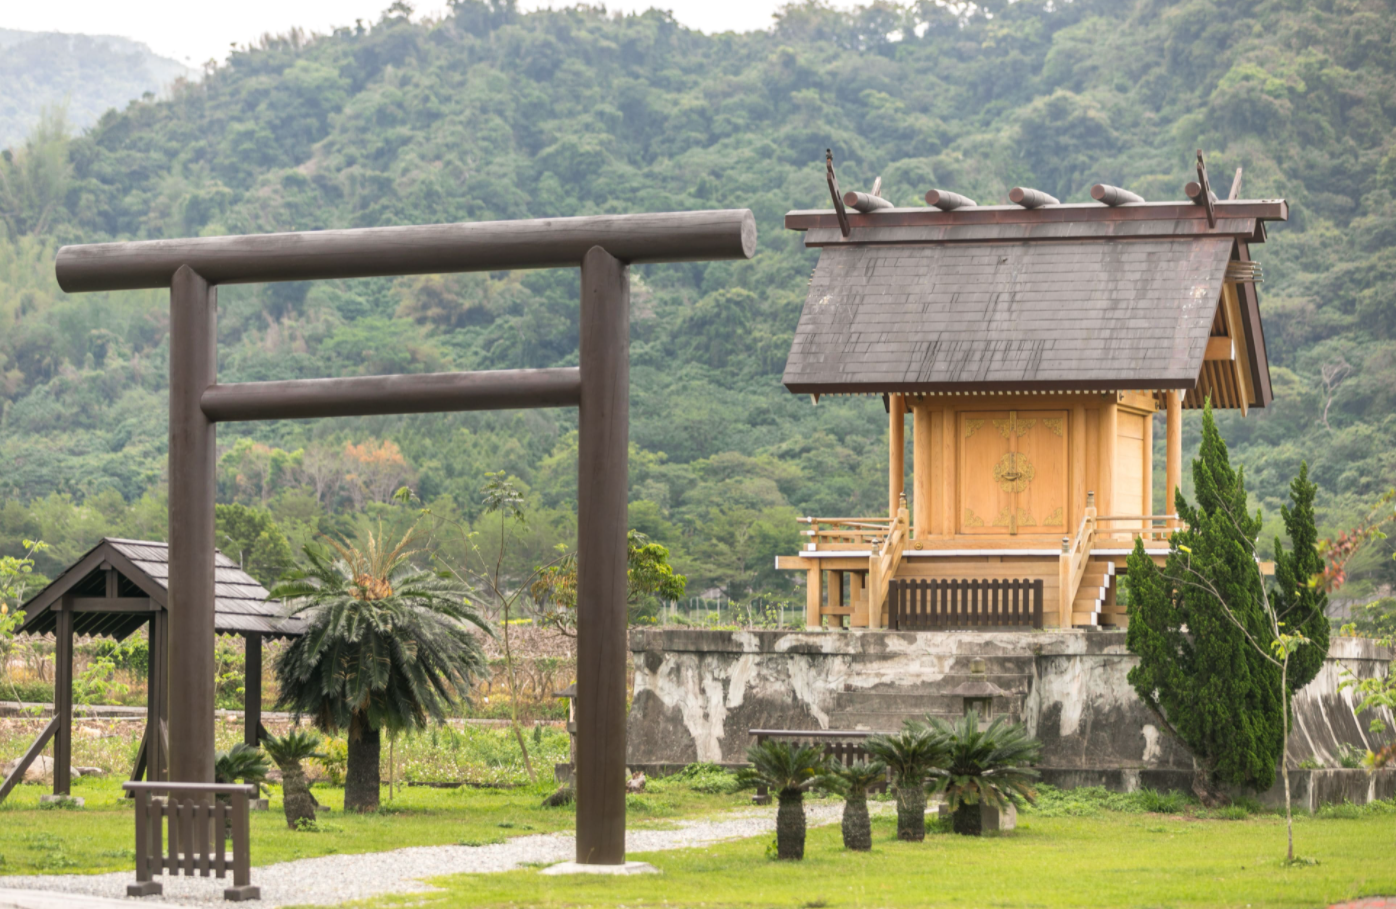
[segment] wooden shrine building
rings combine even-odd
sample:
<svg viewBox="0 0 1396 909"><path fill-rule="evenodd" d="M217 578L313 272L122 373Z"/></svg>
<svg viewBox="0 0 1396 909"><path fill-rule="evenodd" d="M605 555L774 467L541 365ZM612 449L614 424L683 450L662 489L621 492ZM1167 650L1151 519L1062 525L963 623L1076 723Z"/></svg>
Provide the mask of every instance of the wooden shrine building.
<svg viewBox="0 0 1396 909"><path fill-rule="evenodd" d="M0 788L2 801L50 739L53 743L54 795L68 795L70 787L74 639L80 637L108 637L120 642L145 625L149 635L149 658L146 729L131 779L165 780L167 776L166 708L169 685L214 685L214 679L169 679L167 633L168 545L160 542L105 538L21 607L27 615L17 633L55 634L55 715ZM268 592L226 555L215 551L215 589L214 634L242 635L246 640L244 740L254 745L259 741L263 638L300 636L304 620L284 615L280 602L268 600Z"/></svg>
<svg viewBox="0 0 1396 909"><path fill-rule="evenodd" d="M882 399L890 418L889 514L857 518L806 518L808 539L799 555L778 558L778 567L807 572L807 623L861 627L969 627L1032 623L1048 627L1124 625L1128 620L1115 601L1113 579L1139 536L1161 559L1177 517L1169 513L1182 473L1181 416L1184 409L1266 407L1272 393L1250 247L1265 240L1265 221L1287 219L1284 200L1238 200L1239 171L1229 200L1211 195L1199 156L1199 182L1188 186L1189 201L1153 203L1111 186L1095 186L1092 204L1062 204L1035 189L1014 189L1014 205L981 206L948 192L930 191L931 208L895 208L867 193L840 195L829 169L837 210L789 212L785 222L820 252L783 376L790 392L813 396L864 395ZM1154 413L1166 413L1165 499L1154 502ZM909 488L904 463L909 415L912 453Z"/></svg>

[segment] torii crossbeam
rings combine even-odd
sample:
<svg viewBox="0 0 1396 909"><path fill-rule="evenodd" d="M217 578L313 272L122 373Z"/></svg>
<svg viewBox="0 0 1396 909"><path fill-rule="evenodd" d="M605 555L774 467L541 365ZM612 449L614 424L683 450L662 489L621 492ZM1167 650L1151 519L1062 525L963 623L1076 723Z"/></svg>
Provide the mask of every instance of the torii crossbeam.
<svg viewBox="0 0 1396 909"><path fill-rule="evenodd" d="M579 406L578 549L577 862L589 864L623 864L625 843L626 534L629 354L629 265L750 258L755 252L756 222L748 209L378 228L97 244L61 248L56 265L58 284L69 293L167 287L171 290L169 497L169 769L171 781L212 783L214 770L214 524L216 423L226 421L565 406ZM559 267L581 267L579 368L339 378L219 385L216 374L216 285Z"/></svg>

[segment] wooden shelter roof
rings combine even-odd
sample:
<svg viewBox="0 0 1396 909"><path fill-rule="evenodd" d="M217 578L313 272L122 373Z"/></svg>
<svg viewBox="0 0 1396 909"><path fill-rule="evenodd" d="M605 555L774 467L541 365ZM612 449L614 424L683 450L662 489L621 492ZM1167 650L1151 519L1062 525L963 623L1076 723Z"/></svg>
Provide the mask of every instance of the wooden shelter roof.
<svg viewBox="0 0 1396 909"><path fill-rule="evenodd" d="M986 206L947 211L891 208L867 213L847 212L850 232L844 237L834 211L796 211L786 215L786 227L806 232L806 246L821 249L787 363L783 382L792 393L881 393L1102 391L1164 389L1198 390L1186 400L1199 406L1204 393L1218 406L1264 406L1271 398L1269 372L1254 283L1240 283L1235 319L1218 321L1229 262L1249 262L1248 244L1265 240L1264 222L1288 217L1284 201L1217 201L1213 226L1202 206L1189 202L1106 205ZM1237 382L1209 365L1209 343L1233 321L1236 342L1243 345L1250 382Z"/></svg>
<svg viewBox="0 0 1396 909"><path fill-rule="evenodd" d="M40 634L56 631L55 607L65 596L83 599L83 608L75 613L74 632L79 635L110 636L120 641L147 622L149 611L167 608L168 545L163 542L105 538L21 607L27 616L18 632ZM259 633L272 637L294 637L303 633L303 619L287 616L281 602L268 599L268 591L223 553L215 551L215 632L220 633ZM105 572L108 567L117 573L117 599L107 597ZM107 599L108 606L94 601Z"/></svg>

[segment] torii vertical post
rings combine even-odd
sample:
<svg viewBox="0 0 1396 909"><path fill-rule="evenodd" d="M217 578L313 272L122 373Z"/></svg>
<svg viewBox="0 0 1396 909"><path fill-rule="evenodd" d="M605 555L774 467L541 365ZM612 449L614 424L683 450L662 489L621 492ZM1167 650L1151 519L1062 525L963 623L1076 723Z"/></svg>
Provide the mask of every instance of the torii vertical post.
<svg viewBox="0 0 1396 909"><path fill-rule="evenodd" d="M214 779L213 750L207 746L214 736L214 619L214 511L216 484L215 425L201 409L201 394L216 382L216 289L186 264L175 271L171 284L169 434L169 555L167 651L168 661L169 780L173 782L208 782Z"/></svg>
<svg viewBox="0 0 1396 909"><path fill-rule="evenodd" d="M576 861L589 864L622 864L625 859L625 774L616 770L625 766L627 540L615 530L627 526L628 381L629 291L627 267L600 247L592 247L582 260L579 353L581 376L578 449L577 622L577 667Z"/></svg>

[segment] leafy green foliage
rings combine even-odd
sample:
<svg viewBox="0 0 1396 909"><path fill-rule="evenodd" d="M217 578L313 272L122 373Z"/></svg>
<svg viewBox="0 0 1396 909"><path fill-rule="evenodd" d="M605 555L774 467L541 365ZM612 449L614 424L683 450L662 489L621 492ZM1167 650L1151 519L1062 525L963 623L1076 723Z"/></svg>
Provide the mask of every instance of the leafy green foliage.
<svg viewBox="0 0 1396 909"><path fill-rule="evenodd" d="M308 630L277 655L276 670L282 706L311 717L323 731L347 730L353 735L366 728L398 732L445 720L447 705L468 696L472 678L485 668L483 652L465 625L487 626L465 599L466 591L458 584L412 567L400 550L388 553L376 564L368 564L356 550L340 548L337 553L313 545L305 549L306 567L295 569L272 592L275 597L289 599L292 613L305 619Z"/></svg>
<svg viewBox="0 0 1396 909"><path fill-rule="evenodd" d="M1202 447L1192 469L1198 504L1190 505L1180 492L1175 507L1188 528L1175 534L1166 566L1161 573L1139 543L1128 559L1132 615L1126 643L1141 660L1128 676L1131 685L1171 735L1185 745L1197 760L1199 797L1215 799L1214 784L1220 782L1263 790L1271 787L1282 750L1288 697L1313 679L1327 651L1326 599L1308 583L1323 567L1314 550L1313 499L1316 490L1303 467L1291 487L1292 507L1283 512L1293 548L1286 554L1277 542L1275 585L1268 602L1255 559L1255 539L1261 528L1261 516L1247 514L1244 471L1232 469L1227 449L1208 407L1204 414ZM1270 601L1281 621L1325 646L1299 648L1290 660L1284 702L1280 690L1281 666L1269 657L1272 643L1281 638L1265 608Z"/></svg>
<svg viewBox="0 0 1396 909"><path fill-rule="evenodd" d="M952 723L938 718L930 718L930 728L941 753L935 771L934 790L943 794L948 807L955 812L963 805L986 804L1001 810L1026 803L1031 804L1035 798L1032 786L1039 774L1029 766L1041 757L1042 744L1029 736L1025 725L1012 723L1002 717L996 718L981 730L978 712L970 709L963 718Z"/></svg>
<svg viewBox="0 0 1396 909"><path fill-rule="evenodd" d="M215 783L227 784L238 782L249 784L258 784L265 782L270 768L267 754L260 748L242 743L237 743L228 750L217 752L215 758Z"/></svg>
<svg viewBox="0 0 1396 909"><path fill-rule="evenodd" d="M215 535L219 549L235 561L257 581L267 587L274 586L280 575L294 566L294 559L287 539L275 522L269 510L252 508L239 504L215 505Z"/></svg>

